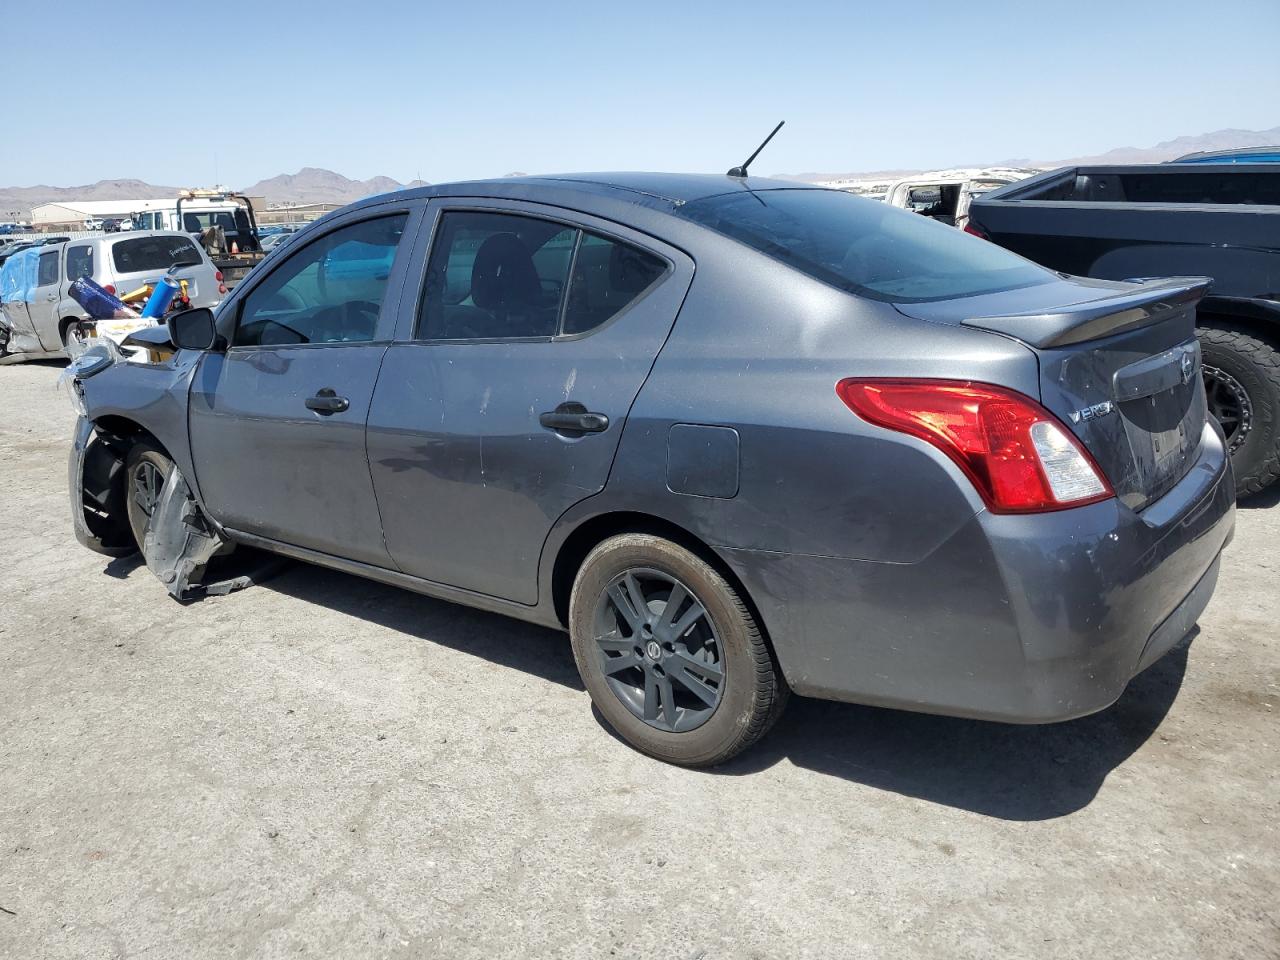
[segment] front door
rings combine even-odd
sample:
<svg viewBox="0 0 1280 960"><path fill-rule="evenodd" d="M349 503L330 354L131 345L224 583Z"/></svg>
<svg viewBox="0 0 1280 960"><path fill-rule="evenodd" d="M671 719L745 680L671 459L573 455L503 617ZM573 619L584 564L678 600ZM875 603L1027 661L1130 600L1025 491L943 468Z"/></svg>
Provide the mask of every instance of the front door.
<svg viewBox="0 0 1280 960"><path fill-rule="evenodd" d="M392 208L387 213L346 220L273 265L219 315L219 329L231 335L226 352L207 354L195 375L190 396L190 435L199 491L211 514L227 527L350 559L389 567L365 452L365 423L377 376L393 326L408 245L402 241L420 215Z"/></svg>
<svg viewBox="0 0 1280 960"><path fill-rule="evenodd" d="M513 204L495 204L488 210L440 210L412 342L398 342L388 351L370 413L368 433L369 457L389 551L401 570L420 577L524 603L536 602L538 558L551 526L567 508L604 488L627 414L671 328L692 277L692 263L680 252L614 225L568 214L563 219L532 216Z"/></svg>
<svg viewBox="0 0 1280 960"><path fill-rule="evenodd" d="M61 296L61 273L60 269L61 247L55 246L50 249L41 251L39 255L37 280L28 305L30 320L44 350L49 351L61 350L63 346L59 324L58 307Z"/></svg>

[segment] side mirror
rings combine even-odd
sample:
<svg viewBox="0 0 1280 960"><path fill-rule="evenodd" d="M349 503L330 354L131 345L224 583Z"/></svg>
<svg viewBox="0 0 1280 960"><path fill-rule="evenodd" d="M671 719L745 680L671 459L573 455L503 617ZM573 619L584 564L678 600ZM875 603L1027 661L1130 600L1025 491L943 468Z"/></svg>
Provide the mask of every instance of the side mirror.
<svg viewBox="0 0 1280 960"><path fill-rule="evenodd" d="M194 308L170 315L167 320L170 338L176 348L204 351L213 348L218 339L213 312L207 308Z"/></svg>

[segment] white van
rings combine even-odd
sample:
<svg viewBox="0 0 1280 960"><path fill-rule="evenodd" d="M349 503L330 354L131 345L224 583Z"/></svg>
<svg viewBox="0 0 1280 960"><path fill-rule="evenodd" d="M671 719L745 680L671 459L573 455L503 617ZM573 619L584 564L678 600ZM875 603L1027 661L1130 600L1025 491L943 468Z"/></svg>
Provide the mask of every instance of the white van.
<svg viewBox="0 0 1280 960"><path fill-rule="evenodd" d="M191 307L215 307L227 293L222 277L199 244L187 233L168 231L135 232L115 233L46 245L13 257L28 257L27 262L7 263L0 277L0 304L4 329L0 331L0 359L18 353L29 359L63 357L74 352L73 338L88 336L92 325L81 306L69 294L71 282L87 275L111 293L123 294L147 284L154 285L172 268L174 278L186 281Z"/></svg>

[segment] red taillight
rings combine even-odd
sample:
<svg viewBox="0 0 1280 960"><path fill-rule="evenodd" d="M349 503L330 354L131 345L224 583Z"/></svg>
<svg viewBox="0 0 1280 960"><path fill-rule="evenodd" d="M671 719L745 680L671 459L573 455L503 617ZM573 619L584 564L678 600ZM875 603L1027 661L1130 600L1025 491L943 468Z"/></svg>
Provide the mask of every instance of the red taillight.
<svg viewBox="0 0 1280 960"><path fill-rule="evenodd" d="M988 234L979 226L970 220L964 225L963 232L964 232L984 240L990 240Z"/></svg>
<svg viewBox="0 0 1280 960"><path fill-rule="evenodd" d="M1052 414L1030 398L1009 389L967 381L850 378L836 384L836 393L851 410L871 423L923 439L944 452L963 469L994 513L1044 512L1098 502L1114 496L1109 484L1091 457Z"/></svg>
<svg viewBox="0 0 1280 960"><path fill-rule="evenodd" d="M220 283L224 281L224 277L221 271L215 271L215 280Z"/></svg>
<svg viewBox="0 0 1280 960"><path fill-rule="evenodd" d="M106 284L103 288L107 293L114 296L116 293L116 287L112 284Z"/></svg>
<svg viewBox="0 0 1280 960"><path fill-rule="evenodd" d="M226 287L221 281L218 285L218 292L220 295L224 295L228 292Z"/></svg>

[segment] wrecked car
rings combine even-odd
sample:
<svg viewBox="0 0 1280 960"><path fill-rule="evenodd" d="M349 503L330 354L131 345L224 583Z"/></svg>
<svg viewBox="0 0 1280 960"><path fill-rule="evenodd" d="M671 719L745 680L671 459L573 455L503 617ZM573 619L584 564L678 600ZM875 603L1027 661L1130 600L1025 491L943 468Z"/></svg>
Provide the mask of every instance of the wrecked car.
<svg viewBox="0 0 1280 960"><path fill-rule="evenodd" d="M109 347L89 349L68 375L79 418L70 463L71 505L79 541L104 554L142 550L148 566L178 599L244 584L210 570L241 544L567 631L585 686L604 719L636 748L670 763L712 765L763 737L791 694L1022 723L1061 721L1108 707L1133 677L1185 638L1210 599L1234 522L1233 483L1221 430L1208 419L1193 321L1205 281L1185 278L1136 284L1068 279L946 225L843 192L745 176L626 174L507 179L415 189L361 201L312 224L253 271L219 308L176 313L160 331L177 350L164 364L115 363Z"/></svg>

